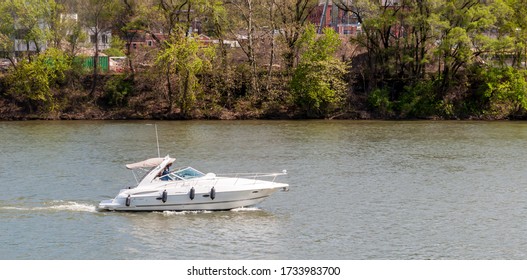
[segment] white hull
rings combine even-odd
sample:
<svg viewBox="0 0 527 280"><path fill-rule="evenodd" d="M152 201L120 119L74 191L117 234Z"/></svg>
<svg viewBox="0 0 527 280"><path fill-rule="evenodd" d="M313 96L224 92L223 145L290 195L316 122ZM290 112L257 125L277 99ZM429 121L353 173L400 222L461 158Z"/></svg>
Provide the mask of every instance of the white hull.
<svg viewBox="0 0 527 280"><path fill-rule="evenodd" d="M127 190L123 190L116 198L102 201L99 205L99 209L117 211L193 211L208 210L212 211L219 210L228 210L236 208L252 206L260 203L275 192L281 189L286 189L286 184L273 183L272 188L253 188L245 190L235 191L216 191L214 199L211 198L210 190L206 192L196 192L193 200L190 197L190 190L184 192L180 191L167 189L166 201L162 202L162 191L149 192L144 194L139 194L131 195L129 199L129 206L126 205L128 194Z"/></svg>

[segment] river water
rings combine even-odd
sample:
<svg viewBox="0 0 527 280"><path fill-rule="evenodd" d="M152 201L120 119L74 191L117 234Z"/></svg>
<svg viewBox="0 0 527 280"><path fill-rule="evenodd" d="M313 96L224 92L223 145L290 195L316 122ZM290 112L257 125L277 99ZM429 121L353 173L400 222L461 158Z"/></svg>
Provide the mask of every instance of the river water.
<svg viewBox="0 0 527 280"><path fill-rule="evenodd" d="M527 148L527 122L331 121L190 121L157 122L161 153L177 157L177 166L192 166L205 172L225 173L238 172L279 172L287 168L288 175L279 179L290 184L289 192L278 192L256 207L218 212L162 212L138 213L96 212L98 201L114 197L120 188L134 183L133 177L123 164L157 156L155 128L150 122L135 121L30 121L26 122L0 122L0 259L7 259L380 259L527 259Z"/></svg>

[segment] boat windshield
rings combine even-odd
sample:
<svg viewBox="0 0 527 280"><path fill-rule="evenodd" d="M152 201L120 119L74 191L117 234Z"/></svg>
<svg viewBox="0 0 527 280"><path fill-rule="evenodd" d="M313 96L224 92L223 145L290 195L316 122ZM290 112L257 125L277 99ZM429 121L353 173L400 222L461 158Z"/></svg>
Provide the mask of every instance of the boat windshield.
<svg viewBox="0 0 527 280"><path fill-rule="evenodd" d="M185 180L197 178L205 176L205 174L191 167L187 167L187 168L180 169L176 171L169 173L168 176L172 180Z"/></svg>

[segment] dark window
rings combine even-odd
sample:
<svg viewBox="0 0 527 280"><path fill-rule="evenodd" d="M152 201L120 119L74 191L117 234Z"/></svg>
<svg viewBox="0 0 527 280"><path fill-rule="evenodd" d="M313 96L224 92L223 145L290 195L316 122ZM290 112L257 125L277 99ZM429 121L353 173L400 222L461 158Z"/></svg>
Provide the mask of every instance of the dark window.
<svg viewBox="0 0 527 280"><path fill-rule="evenodd" d="M29 29L17 29L15 35L15 39L25 39L29 32Z"/></svg>

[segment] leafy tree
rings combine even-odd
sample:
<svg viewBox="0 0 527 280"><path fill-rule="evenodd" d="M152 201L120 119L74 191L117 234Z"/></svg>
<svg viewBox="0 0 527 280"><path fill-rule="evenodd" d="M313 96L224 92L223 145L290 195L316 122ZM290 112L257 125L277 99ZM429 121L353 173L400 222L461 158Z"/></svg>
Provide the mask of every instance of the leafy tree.
<svg viewBox="0 0 527 280"><path fill-rule="evenodd" d="M439 29L440 36L439 38L440 42L436 52L440 60L439 68L443 67L439 72L439 77L442 81L441 87L441 91L445 93L453 79L461 68L470 64L474 60L473 43L475 38L481 41L481 35L482 31L487 29L494 23L496 19L492 14L489 5L481 4L479 0L446 0L444 5L440 7L442 25Z"/></svg>
<svg viewBox="0 0 527 280"><path fill-rule="evenodd" d="M51 36L50 29L46 28L52 17L51 10L55 9L56 3L52 0L48 1L44 0L33 0L27 1L15 1L16 24L21 31L26 33L22 36L29 50L29 43L34 43L36 49L36 53L39 53L47 43Z"/></svg>
<svg viewBox="0 0 527 280"><path fill-rule="evenodd" d="M9 29L7 37L20 39L25 44L26 54L30 60L33 53L29 51L33 45L37 54L44 49L50 36L50 31L47 27L51 21L52 15L52 10L56 7L56 3L52 0L12 0L0 4L0 8L3 14L2 19L3 23L2 24L4 32Z"/></svg>
<svg viewBox="0 0 527 280"><path fill-rule="evenodd" d="M198 76L211 66L210 62L215 53L214 48L202 46L196 37L172 36L166 43L166 47L160 51L156 60L156 64L166 76L167 80L167 97L169 104L169 112L172 112L174 103L176 100L181 110L181 115L188 118L196 100L196 96L201 90L201 86Z"/></svg>
<svg viewBox="0 0 527 280"><path fill-rule="evenodd" d="M250 70L250 91L254 92L258 90L257 82L258 82L257 72L256 51L256 28L257 30L256 15L259 4L257 0L234 0L225 2L227 5L234 8L241 19L240 22L242 23L240 27L246 32L247 38L243 40L239 39L238 40L243 51L247 57ZM235 36L239 35L239 30L230 30Z"/></svg>
<svg viewBox="0 0 527 280"><path fill-rule="evenodd" d="M493 68L495 67L481 70L478 75L482 80L477 89L477 93L485 102L486 107L485 114L491 117L502 118L511 116L527 110L527 71L515 69L513 67L497 68Z"/></svg>
<svg viewBox="0 0 527 280"><path fill-rule="evenodd" d="M191 20L192 18L193 7L197 1L195 0L159 0L158 8L162 17L161 22L163 28L168 34L170 36L182 34L189 35L188 33L192 22Z"/></svg>
<svg viewBox="0 0 527 280"><path fill-rule="evenodd" d="M386 1L364 0L351 1L341 0L337 0L336 5L345 11L353 14L361 25L361 31L355 38L351 38L352 42L365 49L367 59L364 66L365 70L365 78L368 82L367 92L380 88L389 89L386 85L395 74L395 70L398 69L395 59L397 53L396 46L397 38L394 30L402 25L397 23L401 11L404 11L403 6L393 7L389 5L390 1Z"/></svg>
<svg viewBox="0 0 527 280"><path fill-rule="evenodd" d="M76 2L69 0L55 0L55 4L49 6L50 12L50 17L48 21L49 22L47 27L50 33L49 45L54 48L61 49L67 52L71 57L76 55L81 44L87 41L88 37L82 26L82 22L78 18L77 8L71 6Z"/></svg>
<svg viewBox="0 0 527 280"><path fill-rule="evenodd" d="M124 49L125 44L123 40L122 40L118 37L112 37L111 41L110 42L110 48L104 50L104 52L107 56L114 57L121 57L125 56Z"/></svg>
<svg viewBox="0 0 527 280"><path fill-rule="evenodd" d="M505 0L506 4L510 7L513 12L510 17L505 20L505 24L506 30L510 35L513 39L514 43L513 54L513 60L512 65L516 67L522 67L523 62L523 68L527 70L527 0Z"/></svg>
<svg viewBox="0 0 527 280"><path fill-rule="evenodd" d="M12 64L14 65L14 37L15 33L13 13L11 8L8 2L3 2L3 0L0 4L0 57L6 57L10 59Z"/></svg>
<svg viewBox="0 0 527 280"><path fill-rule="evenodd" d="M347 64L335 58L334 55L341 43L337 33L332 29L328 28L324 29L324 35L316 40L316 32L313 25L309 25L301 39L300 45L305 47L305 51L302 55L298 66L294 72L291 86L296 102L305 112L308 117L323 117L337 109L342 105L346 88L346 84L342 77L347 73Z"/></svg>
<svg viewBox="0 0 527 280"><path fill-rule="evenodd" d="M298 42L301 37L308 22L308 17L318 4L318 0L274 0L274 4L278 25L277 27L286 47L285 51L283 54L287 71L292 71L296 65L299 49Z"/></svg>
<svg viewBox="0 0 527 280"><path fill-rule="evenodd" d="M82 13L80 13L80 19L91 32L92 40L91 40L94 44L94 60L92 86L90 95L94 95L96 87L97 87L99 62L99 50L100 52L99 39L103 33L111 30L115 21L115 16L121 7L116 0L87 0L81 3Z"/></svg>
<svg viewBox="0 0 527 280"><path fill-rule="evenodd" d="M26 108L31 112L35 109L42 109L48 111L52 111L56 109L56 103L54 97L53 89L60 86L66 80L66 72L71 69L71 61L65 53L57 49L49 48L31 61L23 60L19 63L18 67L10 72L7 78L7 83L9 86L8 93L16 99L26 103Z"/></svg>
<svg viewBox="0 0 527 280"><path fill-rule="evenodd" d="M127 58L130 77L134 81L136 69L135 62L138 55L132 51L132 42L145 33L153 33L153 30L159 30L157 21L155 20L156 14L158 12L152 1L136 0L120 0L122 8L118 12L114 30L117 30L122 40L118 40L121 45L120 49L124 47L123 51ZM112 48L117 48L116 43L112 38Z"/></svg>

